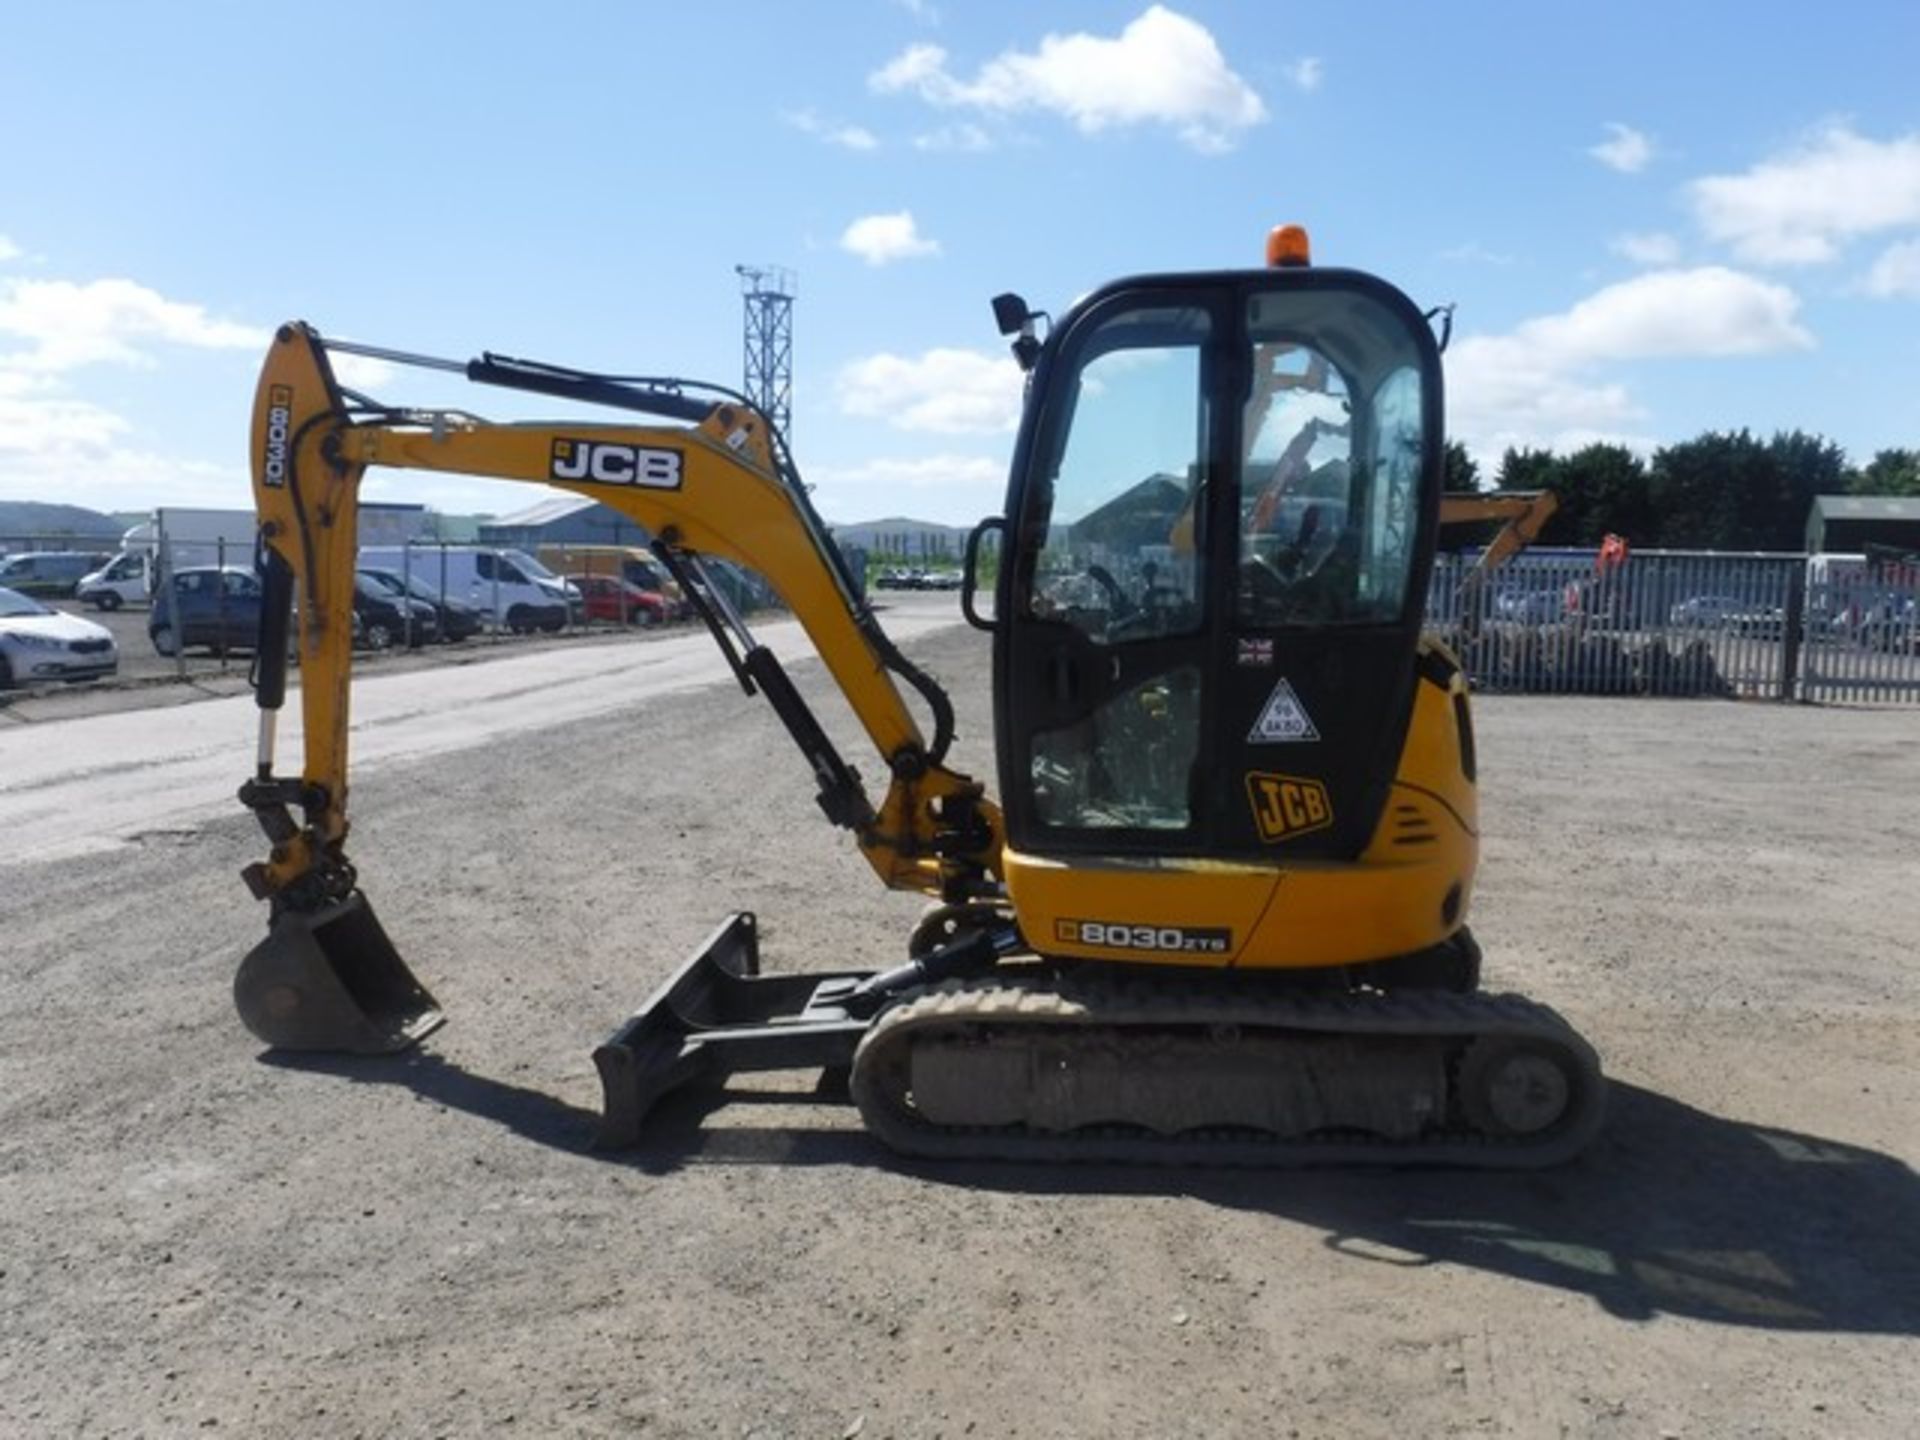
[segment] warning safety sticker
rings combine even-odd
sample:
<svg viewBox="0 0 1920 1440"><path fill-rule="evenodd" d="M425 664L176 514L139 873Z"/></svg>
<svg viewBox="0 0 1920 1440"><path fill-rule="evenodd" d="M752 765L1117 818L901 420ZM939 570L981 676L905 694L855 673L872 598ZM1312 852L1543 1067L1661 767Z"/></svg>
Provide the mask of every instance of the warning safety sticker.
<svg viewBox="0 0 1920 1440"><path fill-rule="evenodd" d="M1285 677L1279 679L1248 736L1248 744L1264 744L1319 741L1320 735L1302 703Z"/></svg>

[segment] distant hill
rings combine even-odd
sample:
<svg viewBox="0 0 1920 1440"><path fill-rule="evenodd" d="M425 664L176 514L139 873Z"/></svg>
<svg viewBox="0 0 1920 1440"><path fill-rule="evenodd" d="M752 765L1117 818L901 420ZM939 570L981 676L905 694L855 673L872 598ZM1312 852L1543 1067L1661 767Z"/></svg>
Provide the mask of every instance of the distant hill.
<svg viewBox="0 0 1920 1440"><path fill-rule="evenodd" d="M126 523L110 515L82 507L56 503L0 500L0 540L40 537L84 537L92 539L119 539L127 528Z"/></svg>
<svg viewBox="0 0 1920 1440"><path fill-rule="evenodd" d="M877 555L907 558L956 558L962 553L970 527L953 526L901 517L889 518L829 526L837 540L863 547Z"/></svg>

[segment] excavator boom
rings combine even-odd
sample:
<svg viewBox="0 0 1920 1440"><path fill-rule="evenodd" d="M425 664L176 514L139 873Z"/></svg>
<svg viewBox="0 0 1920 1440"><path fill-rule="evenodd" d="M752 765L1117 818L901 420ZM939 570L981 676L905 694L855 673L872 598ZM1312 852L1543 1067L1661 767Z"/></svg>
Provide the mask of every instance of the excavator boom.
<svg viewBox="0 0 1920 1440"><path fill-rule="evenodd" d="M235 989L243 1019L267 1043L288 1048L386 1050L411 1044L440 1022L439 1009L397 955L374 916L347 855L351 638L359 482L372 465L522 480L572 490L612 506L656 536L654 549L691 596L748 693L764 692L804 754L827 818L850 831L884 884L958 902L997 894L998 815L978 784L941 763L952 733L952 708L938 686L897 652L854 589L764 415L739 397L695 398L684 382L629 382L489 355L465 365L360 345L336 347L403 363L462 371L475 381L662 415L692 424L491 423L464 412L391 408L345 393L332 377L328 341L302 323L279 330L259 381L254 417L254 481L267 600L256 689L261 715L257 771L240 792L271 841L270 857L245 872L251 890L272 904L269 936L243 964ZM876 806L781 668L703 571L703 556L738 561L764 576L799 619L886 766L888 787ZM295 615L305 756L298 780L274 772L275 720L285 695L289 632ZM917 690L931 709L935 735L927 739L896 681Z"/></svg>

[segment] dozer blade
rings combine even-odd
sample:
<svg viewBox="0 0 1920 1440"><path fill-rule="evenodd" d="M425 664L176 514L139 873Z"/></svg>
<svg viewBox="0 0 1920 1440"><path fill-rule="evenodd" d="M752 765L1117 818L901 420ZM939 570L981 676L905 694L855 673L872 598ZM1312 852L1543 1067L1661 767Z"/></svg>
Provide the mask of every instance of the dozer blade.
<svg viewBox="0 0 1920 1440"><path fill-rule="evenodd" d="M595 1145L602 1150L636 1145L649 1110L666 1093L697 1081L714 1082L736 1072L847 1067L871 1021L849 1015L843 1004L869 972L760 976L756 925L753 914L739 911L722 923L668 981L592 1055L603 1085L604 1110Z"/></svg>
<svg viewBox="0 0 1920 1440"><path fill-rule="evenodd" d="M234 982L235 1003L246 1027L268 1046L286 1050L388 1053L408 1048L440 1026L445 1018L435 1001L400 958L364 896L356 891L344 901L310 913L284 912L271 923L268 936L243 959Z"/></svg>

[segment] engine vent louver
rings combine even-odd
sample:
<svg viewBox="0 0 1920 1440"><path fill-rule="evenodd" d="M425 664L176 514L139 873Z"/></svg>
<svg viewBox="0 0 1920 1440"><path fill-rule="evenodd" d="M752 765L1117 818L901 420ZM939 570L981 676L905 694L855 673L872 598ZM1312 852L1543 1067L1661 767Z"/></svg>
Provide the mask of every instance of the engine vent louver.
<svg viewBox="0 0 1920 1440"><path fill-rule="evenodd" d="M1434 843L1438 837L1430 820L1418 806L1406 803L1395 805L1392 826L1392 843L1399 846L1414 846Z"/></svg>

